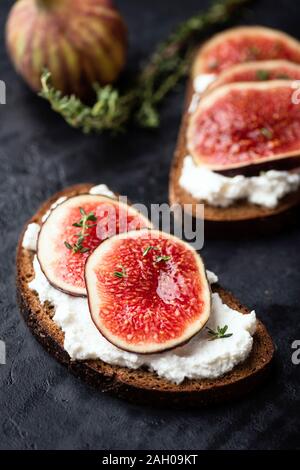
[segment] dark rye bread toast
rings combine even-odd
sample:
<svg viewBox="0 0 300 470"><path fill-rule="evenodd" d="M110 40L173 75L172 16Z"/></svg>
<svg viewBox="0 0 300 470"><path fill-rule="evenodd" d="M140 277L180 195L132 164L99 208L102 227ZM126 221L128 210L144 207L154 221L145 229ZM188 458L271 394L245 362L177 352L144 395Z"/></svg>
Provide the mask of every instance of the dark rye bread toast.
<svg viewBox="0 0 300 470"><path fill-rule="evenodd" d="M180 186L179 181L185 156L188 154L186 138L186 133L190 114L188 111L194 91L192 80L190 80L187 87L183 116L170 173L169 188L169 199L171 204L190 204L192 208L192 214L194 217L196 212L195 205L200 202L205 204L204 216L205 224L205 231L206 235L213 235L218 234L234 236L253 233L255 234L279 230L297 219L300 200L300 189L287 195L280 200L276 208L272 209L259 206L242 200L237 202L231 206L225 208L212 206L205 202L197 200L193 196Z"/></svg>
<svg viewBox="0 0 300 470"><path fill-rule="evenodd" d="M53 308L47 303L42 305L37 296L27 285L34 277L33 262L34 253L22 248L22 241L25 229L20 238L17 250L17 295L21 312L29 328L48 352L77 376L104 392L110 392L134 402L146 403L158 405L186 407L195 406L230 400L248 392L265 378L269 369L274 352L274 347L271 339L264 325L259 320L254 339L254 345L251 353L247 360L222 377L214 380L186 380L180 385L174 384L150 371L142 369L134 370L123 367L109 365L100 360L78 361L72 361L63 347L64 335L60 329L53 321ZM92 185L84 184L71 187L56 194L45 203L41 207L29 222L41 223L42 216L60 196L72 196L88 192ZM231 307L245 314L249 313L248 309L235 299L231 293L216 285L211 289L219 293L225 303Z"/></svg>

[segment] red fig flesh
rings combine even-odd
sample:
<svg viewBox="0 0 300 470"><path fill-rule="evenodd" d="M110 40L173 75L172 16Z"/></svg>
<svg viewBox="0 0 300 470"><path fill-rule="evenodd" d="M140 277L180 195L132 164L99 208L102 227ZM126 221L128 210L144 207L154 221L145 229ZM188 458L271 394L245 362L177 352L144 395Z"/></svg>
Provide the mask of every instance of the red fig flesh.
<svg viewBox="0 0 300 470"><path fill-rule="evenodd" d="M42 269L49 282L55 287L69 294L76 296L86 296L84 273L85 264L88 257L104 240L123 231L140 229L146 227L151 227L150 221L132 207L122 202L104 196L84 194L70 198L55 208L42 226L38 239L37 256Z"/></svg>
<svg viewBox="0 0 300 470"><path fill-rule="evenodd" d="M264 61L250 62L233 66L220 74L217 79L213 81L211 85L207 88L207 92L226 84L241 82L249 82L285 79L290 80L300 80L300 65L295 63L283 60L275 60L273 61Z"/></svg>
<svg viewBox="0 0 300 470"><path fill-rule="evenodd" d="M237 83L223 86L214 90L203 98L200 102L197 109L190 119L187 131L187 144L190 152L197 163L212 170L218 171L227 170L270 162L275 163L282 160L288 161L295 166L299 166L300 145L300 107L293 98L293 81L285 80L276 80L262 83Z"/></svg>
<svg viewBox="0 0 300 470"><path fill-rule="evenodd" d="M195 76L204 73L213 73L218 74L232 66L241 63L252 61L260 61L284 59L293 62L300 63L300 43L290 36L282 32L268 28L255 26L256 27L241 27L230 29L214 36L211 40L207 41L200 50L198 55L195 60L193 74Z"/></svg>
<svg viewBox="0 0 300 470"><path fill-rule="evenodd" d="M176 347L186 342L203 328L209 317L211 305L211 294L203 262L191 246L175 237L155 230L141 230L115 236L101 244L89 258L85 270L86 282L91 316L97 328L111 343L124 350L139 353L155 353Z"/></svg>

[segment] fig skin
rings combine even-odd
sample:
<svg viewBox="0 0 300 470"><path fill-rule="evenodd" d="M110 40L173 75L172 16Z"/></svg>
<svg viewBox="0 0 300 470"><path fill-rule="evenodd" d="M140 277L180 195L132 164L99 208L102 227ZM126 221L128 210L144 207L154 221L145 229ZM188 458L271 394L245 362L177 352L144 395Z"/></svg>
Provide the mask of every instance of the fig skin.
<svg viewBox="0 0 300 470"><path fill-rule="evenodd" d="M9 54L16 70L34 91L39 91L41 87L41 74L45 68L51 72L53 85L64 94L75 94L80 97L85 97L91 94L93 84L97 82L102 85L114 82L125 65L127 48L127 29L121 16L110 0L20 0L14 4L10 12L6 26L6 41Z"/></svg>

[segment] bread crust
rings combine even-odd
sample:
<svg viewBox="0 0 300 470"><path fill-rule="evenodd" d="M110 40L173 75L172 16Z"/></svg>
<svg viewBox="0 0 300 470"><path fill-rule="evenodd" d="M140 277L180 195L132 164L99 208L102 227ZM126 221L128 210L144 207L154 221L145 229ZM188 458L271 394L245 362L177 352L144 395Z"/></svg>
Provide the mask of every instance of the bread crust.
<svg viewBox="0 0 300 470"><path fill-rule="evenodd" d="M186 380L180 385L174 384L150 371L142 369L132 370L124 367L109 365L100 360L72 361L63 347L64 334L52 319L53 310L50 304L41 304L36 293L29 289L28 283L34 278L33 260L34 254L22 247L23 236L27 226L26 224L18 244L16 261L17 267L17 297L22 315L30 330L49 353L73 373L102 392L110 392L119 397L125 398L129 401L157 405L157 406L188 407L198 406L231 400L249 392L265 378L270 367L274 353L273 343L264 325L259 320L255 335L253 348L247 360L222 377L212 380ZM59 197L80 194L88 192L92 185L84 184L68 188L56 194L44 203L28 223L41 223L42 216ZM218 292L227 305L245 314L249 313L248 309L244 306L230 293L219 286L213 286L213 291Z"/></svg>
<svg viewBox="0 0 300 470"><path fill-rule="evenodd" d="M170 204L191 204L191 214L196 217L196 205L202 202L205 206L204 217L205 223L206 235L211 236L219 235L233 237L245 235L270 232L276 231L296 220L295 214L297 213L300 200L300 189L287 195L281 199L276 207L272 209L255 205L247 201L238 201L233 205L225 208L212 206L195 198L183 188L179 184L184 158L188 154L186 137L190 114L188 111L192 97L194 92L192 80L188 83L182 120L171 168L169 182L169 196Z"/></svg>

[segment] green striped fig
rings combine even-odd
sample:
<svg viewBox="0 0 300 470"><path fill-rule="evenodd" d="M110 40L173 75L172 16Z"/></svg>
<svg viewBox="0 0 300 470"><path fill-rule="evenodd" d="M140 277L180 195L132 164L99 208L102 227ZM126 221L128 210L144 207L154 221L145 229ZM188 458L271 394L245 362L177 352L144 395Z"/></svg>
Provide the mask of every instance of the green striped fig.
<svg viewBox="0 0 300 470"><path fill-rule="evenodd" d="M7 47L13 63L16 69L30 86L37 91L41 89L40 76L45 67L51 72L54 86L65 94L74 93L82 97L89 92L93 83L107 84L116 80L125 63L127 44L127 30L124 22L120 14L113 5L112 0L19 0L13 5L8 18L6 28L6 37Z"/></svg>

